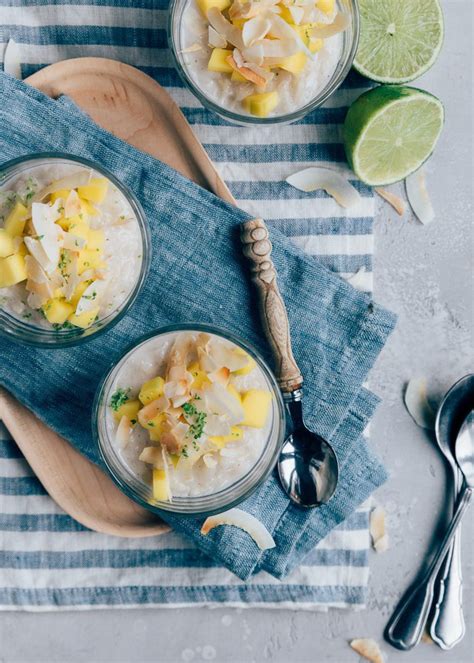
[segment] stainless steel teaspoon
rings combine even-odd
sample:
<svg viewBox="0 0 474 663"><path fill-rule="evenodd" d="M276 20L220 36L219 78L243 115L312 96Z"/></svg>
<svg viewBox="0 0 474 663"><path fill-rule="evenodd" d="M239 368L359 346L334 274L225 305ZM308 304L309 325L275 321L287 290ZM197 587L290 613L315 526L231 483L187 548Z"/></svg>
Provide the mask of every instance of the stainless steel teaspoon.
<svg viewBox="0 0 474 663"><path fill-rule="evenodd" d="M241 235L244 255L252 261L253 280L259 293L260 312L264 329L275 359L275 372L290 416L291 430L281 450L278 467L281 484L292 501L302 507L317 507L329 501L335 491L338 479L338 464L336 455L330 444L321 437L307 428L304 422L302 407L302 390L303 378L292 353L289 325L287 312L276 281L276 271L270 256L272 248L268 235L268 230L262 219L256 219L242 224Z"/></svg>

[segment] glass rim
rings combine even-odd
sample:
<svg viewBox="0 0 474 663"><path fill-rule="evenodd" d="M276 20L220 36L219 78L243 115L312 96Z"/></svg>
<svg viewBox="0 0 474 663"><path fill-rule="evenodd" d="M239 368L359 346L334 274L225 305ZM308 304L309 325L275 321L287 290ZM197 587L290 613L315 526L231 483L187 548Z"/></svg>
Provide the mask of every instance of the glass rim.
<svg viewBox="0 0 474 663"><path fill-rule="evenodd" d="M65 161L92 169L107 178L118 190L130 206L137 221L141 237L142 255L140 270L136 281L128 296L122 303L119 308L93 323L88 329L59 330L49 329L31 324L12 315L0 307L0 335L11 340L27 345L52 349L73 346L94 338L108 330L122 319L136 300L142 288L150 268L151 256L151 240L150 231L146 215L138 199L128 186L122 182L105 167L89 159L67 153L51 151L52 152L36 152L23 155L0 164L0 184L17 168L32 162L31 168L35 167L34 163L42 160Z"/></svg>
<svg viewBox="0 0 474 663"><path fill-rule="evenodd" d="M202 91L188 74L186 68L182 65L177 52L173 34L175 14L179 6L189 0L170 0L168 12L167 32L168 44L174 63L179 75L186 85L204 106L225 119L239 125L259 126L283 124L289 124L302 118L326 102L339 87L347 76L353 64L359 43L360 31L360 17L358 0L344 0L350 7L352 34L351 44L342 67L337 76L326 85L320 93L305 105L292 112L277 116L262 118L228 110L214 101Z"/></svg>
<svg viewBox="0 0 474 663"><path fill-rule="evenodd" d="M233 507L245 500L266 480L275 467L285 436L285 408L283 398L275 376L265 360L253 345L227 329L213 325L196 323L173 324L158 328L142 336L129 345L120 355L112 361L96 392L92 409L92 428L93 438L99 450L102 460L113 480L126 495L145 508L159 515L162 511L187 516L211 515ZM146 488L144 481L138 479L135 473L127 467L116 450L105 425L107 404L113 382L119 371L136 350L152 339L168 334L183 331L207 332L229 340L245 350L256 361L271 389L274 397L274 411L275 421L269 433L262 452L249 471L230 485L214 493L203 495L183 497L174 497L172 502L155 501L150 495L147 500L144 490L140 491L140 487Z"/></svg>

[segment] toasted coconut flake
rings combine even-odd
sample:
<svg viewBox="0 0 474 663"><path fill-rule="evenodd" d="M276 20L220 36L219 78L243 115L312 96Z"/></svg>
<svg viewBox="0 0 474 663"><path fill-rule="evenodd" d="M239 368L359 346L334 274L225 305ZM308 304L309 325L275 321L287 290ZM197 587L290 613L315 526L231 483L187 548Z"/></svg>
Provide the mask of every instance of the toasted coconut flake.
<svg viewBox="0 0 474 663"><path fill-rule="evenodd" d="M210 25L220 34L225 38L227 42L240 49L242 49L244 45L242 37L242 31L228 21L216 7L213 7L208 10L207 17Z"/></svg>
<svg viewBox="0 0 474 663"><path fill-rule="evenodd" d="M391 192L383 188L375 187L374 191L387 202L395 209L399 216L403 216L405 212L406 206L405 202L402 198Z"/></svg>
<svg viewBox="0 0 474 663"><path fill-rule="evenodd" d="M414 378L409 381L405 391L404 400L406 408L412 418L419 426L430 430L434 429L436 415L428 401L427 394L427 384L425 378Z"/></svg>
<svg viewBox="0 0 474 663"><path fill-rule="evenodd" d="M311 167L302 170L290 176L286 179L287 183L304 192L312 192L320 189L324 190L336 200L342 207L349 208L356 205L361 201L361 197L359 193L346 178L336 171L327 168L317 167Z"/></svg>
<svg viewBox="0 0 474 663"><path fill-rule="evenodd" d="M207 417L206 422L205 431L208 436L225 436L231 434L231 426L226 416L225 415L209 414Z"/></svg>
<svg viewBox="0 0 474 663"><path fill-rule="evenodd" d="M327 39L346 30L350 25L350 19L347 13L338 12L332 23L326 24L319 24L311 29L311 38L316 39Z"/></svg>
<svg viewBox="0 0 474 663"><path fill-rule="evenodd" d="M271 27L271 22L266 18L262 16L257 16L245 22L242 29L242 36L243 42L246 47L250 46L259 40L262 40L268 33Z"/></svg>
<svg viewBox="0 0 474 663"><path fill-rule="evenodd" d="M266 83L265 79L257 74L249 68L245 66L241 67L238 67L236 61L232 55L226 58L226 60L233 69L239 73L245 78L256 85L260 87L264 87Z"/></svg>
<svg viewBox="0 0 474 663"><path fill-rule="evenodd" d="M314 59L314 55L308 48L297 33L293 29L290 25L279 16L274 14L270 17L271 25L271 33L273 37L284 40L296 40L299 50L303 51L310 59Z"/></svg>
<svg viewBox="0 0 474 663"><path fill-rule="evenodd" d="M227 45L227 41L224 36L220 34L210 25L208 27L208 42L209 46L217 48L225 48Z"/></svg>
<svg viewBox="0 0 474 663"><path fill-rule="evenodd" d="M72 189L64 203L64 217L69 218L81 214L82 209L80 199L78 194L75 189Z"/></svg>
<svg viewBox="0 0 474 663"><path fill-rule="evenodd" d="M130 419L124 415L121 419L115 435L115 442L122 448L126 447L129 441L132 429L132 425Z"/></svg>
<svg viewBox="0 0 474 663"><path fill-rule="evenodd" d="M239 352L235 349L217 340L210 346L209 353L216 365L220 367L225 366L232 372L243 368L248 364L248 356Z"/></svg>
<svg viewBox="0 0 474 663"><path fill-rule="evenodd" d="M170 402L164 395L147 404L146 406L139 410L138 415L138 419L141 426L146 428L147 423L157 415L168 410Z"/></svg>
<svg viewBox="0 0 474 663"><path fill-rule="evenodd" d="M46 303L53 295L53 290L49 282L38 283L33 281L28 280L26 283L26 289L29 293L27 300L28 304L31 308L38 309Z"/></svg>
<svg viewBox="0 0 474 663"><path fill-rule="evenodd" d="M201 530L201 534L206 535L214 528L221 525L231 525L240 528L249 534L261 550L266 550L275 547L275 541L264 525L254 516L236 507L225 512L208 517L203 524Z"/></svg>
<svg viewBox="0 0 474 663"><path fill-rule="evenodd" d="M162 449L158 447L154 447L145 447L142 451L139 456L139 460L146 463L157 467L161 469L163 462Z"/></svg>
<svg viewBox="0 0 474 663"><path fill-rule="evenodd" d="M207 468L212 469L216 467L217 465L217 459L216 459L214 454L212 453L207 453L203 455L203 461Z"/></svg>
<svg viewBox="0 0 474 663"><path fill-rule="evenodd" d="M293 21L296 25L300 25L302 22L304 18L305 14L305 9L302 7L296 6L291 4L288 8L291 15L293 19Z"/></svg>
<svg viewBox="0 0 474 663"><path fill-rule="evenodd" d="M421 223L427 224L433 221L435 217L434 211L426 186L425 171L421 168L405 180L405 185L408 201L414 213Z"/></svg>
<svg viewBox="0 0 474 663"><path fill-rule="evenodd" d="M202 44L201 46L198 42L194 43L188 47L180 50L180 53L184 54L197 52L202 50Z"/></svg>
<svg viewBox="0 0 474 663"><path fill-rule="evenodd" d="M355 639L350 642L351 648L364 658L372 663L384 663L384 658L382 653L378 644L375 640L366 638L364 639Z"/></svg>
<svg viewBox="0 0 474 663"><path fill-rule="evenodd" d="M39 240L35 239L28 236L23 239L27 248L30 253L37 261L45 271L47 274L51 274L52 272L56 270L57 264L51 261L46 254Z"/></svg>
<svg viewBox="0 0 474 663"><path fill-rule="evenodd" d="M25 265L27 273L28 279L36 283L49 283L50 280L46 273L39 262L31 255L27 255L25 258Z"/></svg>
<svg viewBox="0 0 474 663"><path fill-rule="evenodd" d="M238 400L219 385L213 382L205 392L205 397L206 411L219 415L223 415L227 418L229 425L234 425L240 423L244 418L244 412Z"/></svg>
<svg viewBox="0 0 474 663"><path fill-rule="evenodd" d="M57 191L64 189L74 189L80 186L83 186L88 184L92 176L92 171L88 170L84 170L57 180L38 192L33 198L33 202L41 201L49 195Z"/></svg>
<svg viewBox="0 0 474 663"><path fill-rule="evenodd" d="M12 39L8 40L4 53L4 59L3 64L4 72L20 80L22 79L21 66L21 57L20 48L17 42Z"/></svg>
<svg viewBox="0 0 474 663"><path fill-rule="evenodd" d="M105 281L100 281L94 280L86 289L79 300L76 309L76 314L80 314L93 309L96 308L109 284Z"/></svg>
<svg viewBox="0 0 474 663"><path fill-rule="evenodd" d="M373 548L378 552L385 552L388 548L388 535L386 531L386 518L384 509L378 505L372 511L370 515L370 533L371 535Z"/></svg>
<svg viewBox="0 0 474 663"><path fill-rule="evenodd" d="M230 376L230 370L224 366L219 369L209 374L208 376L211 381L218 383L224 386L228 384Z"/></svg>
<svg viewBox="0 0 474 663"><path fill-rule="evenodd" d="M84 248L87 242L84 238L80 237L68 232L64 232L62 235L62 246L67 249L73 251L77 252Z"/></svg>

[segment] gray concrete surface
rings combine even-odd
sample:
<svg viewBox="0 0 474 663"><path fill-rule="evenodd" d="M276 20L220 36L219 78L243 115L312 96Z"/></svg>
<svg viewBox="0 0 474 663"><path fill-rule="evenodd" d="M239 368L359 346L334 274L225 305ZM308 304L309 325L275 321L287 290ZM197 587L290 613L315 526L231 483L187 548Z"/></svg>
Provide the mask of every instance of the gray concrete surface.
<svg viewBox="0 0 474 663"><path fill-rule="evenodd" d="M143 610L32 614L8 613L0 614L0 659L1 663L80 662L168 662L213 660L225 663L277 662L300 663L348 663L359 660L346 644L351 638L370 636L382 641L382 629L402 591L412 579L427 550L435 527L440 525L446 499L444 467L430 437L413 423L402 406L402 395L405 382L416 374L426 376L435 402L454 380L473 369L472 338L472 259L473 145L472 110L472 0L444 1L447 34L444 49L435 67L416 84L440 96L446 107L446 127L434 158L428 164L428 183L438 218L427 228L408 216L401 220L386 204L380 207L377 224L376 298L400 314L399 326L372 376L373 387L384 399L373 424L373 442L391 472L391 480L377 493L377 501L388 510L391 547L386 554L372 556L369 606L361 613L335 611L325 614L257 610L235 611L227 609ZM422 644L411 653L401 653L382 645L388 661L467 663L473 660L474 613L472 583L473 537L472 520L464 527L463 544L465 587L465 609L468 632L463 642L451 652L443 652L432 644Z"/></svg>

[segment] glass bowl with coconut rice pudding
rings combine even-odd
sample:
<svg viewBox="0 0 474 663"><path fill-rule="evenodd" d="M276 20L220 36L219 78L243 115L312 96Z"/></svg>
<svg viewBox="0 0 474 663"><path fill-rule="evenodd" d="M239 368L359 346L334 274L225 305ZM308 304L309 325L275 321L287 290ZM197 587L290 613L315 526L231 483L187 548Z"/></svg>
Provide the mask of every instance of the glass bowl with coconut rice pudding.
<svg viewBox="0 0 474 663"><path fill-rule="evenodd" d="M186 84L204 106L235 123L260 125L292 122L301 118L326 101L342 82L350 69L357 49L359 32L359 15L355 0L171 0L168 29L170 47L179 73Z"/></svg>
<svg viewBox="0 0 474 663"><path fill-rule="evenodd" d="M115 363L99 388L95 401L93 428L103 458L114 480L128 496L151 510L165 510L183 514L211 514L233 507L251 494L269 474L275 465L285 432L284 406L276 380L260 354L246 342L223 330L205 325L190 324L163 328L140 340Z"/></svg>
<svg viewBox="0 0 474 663"><path fill-rule="evenodd" d="M61 154L48 153L29 155L11 161L1 166L0 181L0 331L16 341L49 347L62 347L83 342L118 321L133 303L141 288L147 275L150 257L149 232L144 212L132 192L102 167L77 157Z"/></svg>

